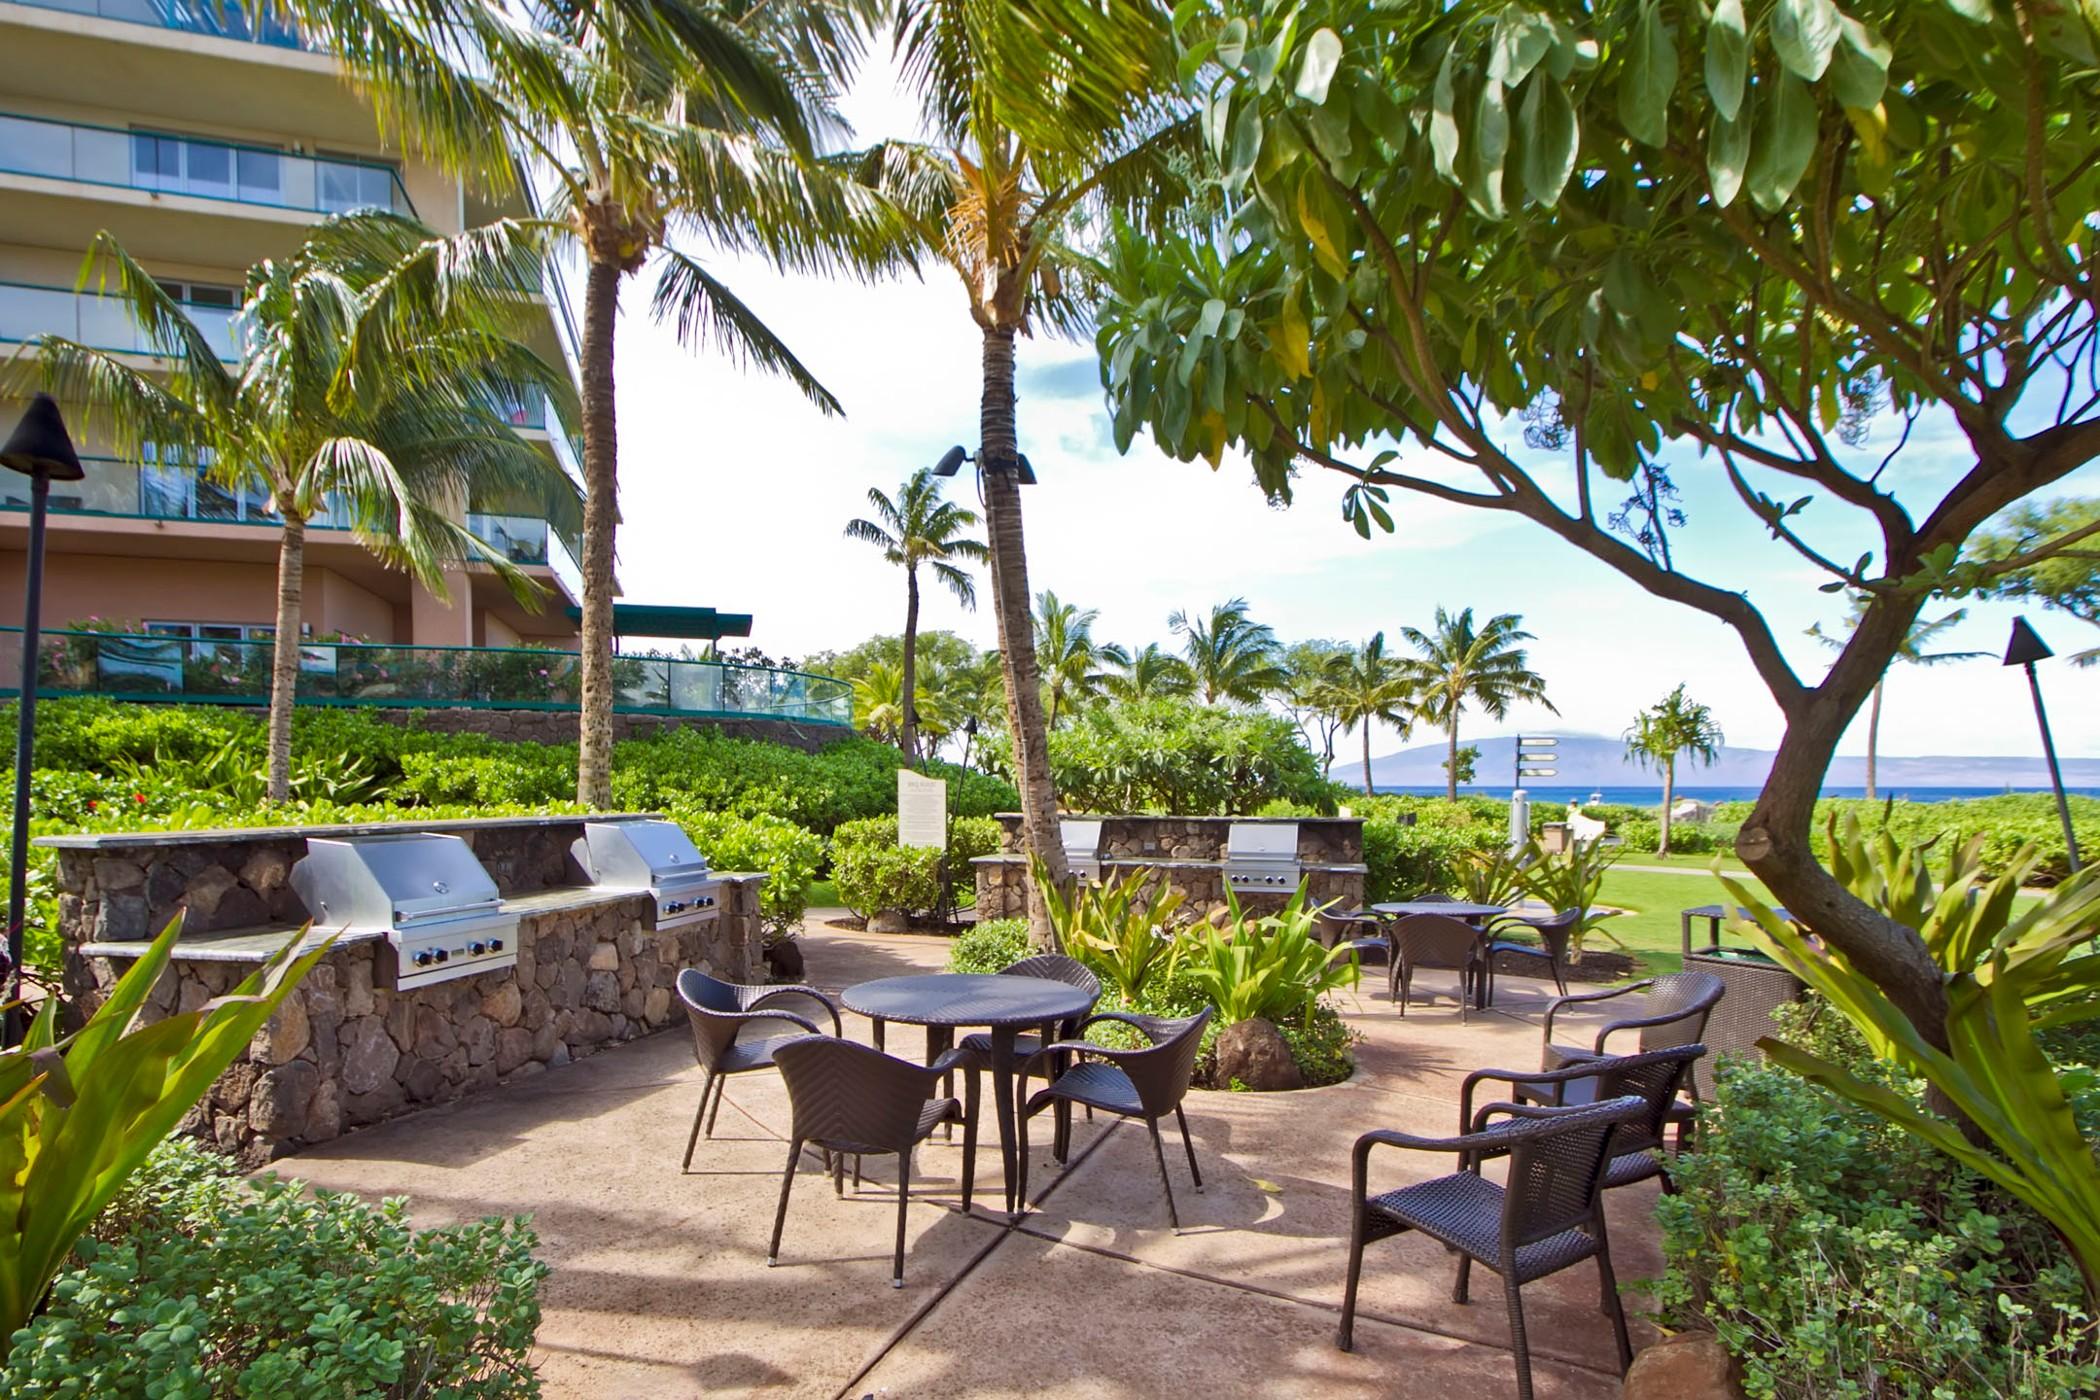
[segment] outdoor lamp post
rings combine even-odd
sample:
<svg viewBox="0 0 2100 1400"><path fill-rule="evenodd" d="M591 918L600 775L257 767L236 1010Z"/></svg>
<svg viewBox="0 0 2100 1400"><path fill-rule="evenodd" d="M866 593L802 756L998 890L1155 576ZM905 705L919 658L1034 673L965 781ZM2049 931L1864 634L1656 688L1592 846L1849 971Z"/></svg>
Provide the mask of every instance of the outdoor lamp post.
<svg viewBox="0 0 2100 1400"><path fill-rule="evenodd" d="M26 867L33 758L42 581L49 488L52 481L79 481L85 474L54 398L39 392L0 452L0 465L31 478L31 516L26 571L11 841L5 967L0 969L0 1003L20 1001L26 898ZM20 1042L22 1029L20 1011L7 1012L3 1042L10 1047Z"/></svg>
<svg viewBox="0 0 2100 1400"><path fill-rule="evenodd" d="M2024 667L2032 696L2045 757L2066 842L2069 868L2073 874L2079 871L2081 863L2059 764L2054 747L2035 668L2037 662L2051 657L2054 653L2039 637L2023 617L2015 617L2003 665Z"/></svg>

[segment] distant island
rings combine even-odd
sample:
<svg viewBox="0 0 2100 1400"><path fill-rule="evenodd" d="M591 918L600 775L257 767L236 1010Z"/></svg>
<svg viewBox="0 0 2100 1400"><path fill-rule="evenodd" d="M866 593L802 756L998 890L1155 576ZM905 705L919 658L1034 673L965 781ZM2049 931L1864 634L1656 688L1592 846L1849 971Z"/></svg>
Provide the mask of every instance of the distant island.
<svg viewBox="0 0 2100 1400"><path fill-rule="evenodd" d="M1998 756L1880 756L1877 763L1878 787L1900 795L1905 789L1967 789L1978 793L2047 787L2047 769L2039 754L2030 758ZM1530 780L1526 786L1537 790L1660 788L1660 776L1629 761L1622 739L1592 734L1555 733L1554 777ZM1683 791L1760 788L1774 759L1774 751L1723 746L1716 763L1694 768L1680 763L1677 786ZM1373 759L1373 783L1381 789L1443 786L1446 746L1440 739ZM1480 750L1473 788L1503 793L1511 785L1514 736L1471 739L1460 740ZM1864 784L1864 757L1838 757L1825 777L1826 789L1858 789ZM2100 790L2100 759L2067 758L2062 761L2067 788ZM1336 778L1346 781L1349 774L1337 763Z"/></svg>

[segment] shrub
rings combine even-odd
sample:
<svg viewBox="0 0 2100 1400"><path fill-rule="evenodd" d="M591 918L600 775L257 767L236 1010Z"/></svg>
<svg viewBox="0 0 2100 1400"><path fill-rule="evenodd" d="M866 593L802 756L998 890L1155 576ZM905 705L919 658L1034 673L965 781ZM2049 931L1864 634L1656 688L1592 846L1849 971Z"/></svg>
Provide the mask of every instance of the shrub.
<svg viewBox="0 0 2100 1400"><path fill-rule="evenodd" d="M1278 1024L1278 1029L1305 1078L1306 1087L1321 1087L1348 1079L1355 1069L1354 1045L1362 1037L1352 1029L1332 1005L1323 1000L1316 1003L1304 1021Z"/></svg>
<svg viewBox="0 0 2100 1400"><path fill-rule="evenodd" d="M886 912L916 915L929 913L940 906L943 851L931 848L900 848L895 815L868 818L841 824L832 835L833 879L841 902L865 919ZM959 891L974 888L970 860L997 849L1000 837L998 822L986 817L958 817L954 822L945 864Z"/></svg>
<svg viewBox="0 0 2100 1400"><path fill-rule="evenodd" d="M1048 737L1052 776L1063 802L1074 811L1246 814L1279 800L1325 812L1334 810L1333 787L1320 775L1319 764L1289 720L1266 711L1210 706L1188 700L1158 699L1089 709Z"/></svg>
<svg viewBox="0 0 2100 1400"><path fill-rule="evenodd" d="M1982 854L1985 872L1993 876L2005 871L2022 847L2031 843L2039 849L2040 863L2034 877L2039 884L2063 879L2069 873L2067 853L2053 798L2044 792L1933 802L1915 802L1899 800L1822 799L1815 808L1815 824L1820 830L1833 815L1853 815L1870 833L1885 827L1900 844L1908 845L1937 838L1948 847L1980 834L1985 838ZM2080 850L2100 850L2100 798L2073 796L2068 799ZM1748 817L1752 803L1731 801L1716 808L1716 822L1733 828Z"/></svg>
<svg viewBox="0 0 2100 1400"><path fill-rule="evenodd" d="M1205 925L1195 932L1186 960L1190 976L1218 1009L1221 1023L1228 1025L1259 1017L1279 1026L1289 1023L1310 1027L1313 1008L1327 992L1357 985L1360 975L1357 953L1345 943L1329 950L1312 933L1319 911L1307 905L1307 887L1303 882L1276 914L1255 917L1244 914L1230 888L1225 892L1230 912L1223 925Z"/></svg>
<svg viewBox="0 0 2100 1400"><path fill-rule="evenodd" d="M1983 1179L1876 1116L1776 1067L1733 1059L1720 1066L1715 1102L1702 1120L1697 1154L1678 1159L1675 1193L1659 1200L1667 1273L1657 1293L1667 1327L1709 1326L1743 1362L1745 1389L1751 1397L2033 1397L2091 1394L2100 1382L2081 1278L2048 1225ZM1915 1098L1921 1090L1871 1063L1858 1034L1827 1009L1785 1012L1793 1038Z"/></svg>
<svg viewBox="0 0 2100 1400"><path fill-rule="evenodd" d="M684 828L715 870L765 872L770 878L760 887L759 904L767 942L793 935L806 912L808 886L821 864L824 849L821 838L785 819L762 816L745 817L673 807L668 814Z"/></svg>
<svg viewBox="0 0 2100 1400"><path fill-rule="evenodd" d="M1104 885L1076 884L1068 894L1048 881L1041 863L1031 855L1031 876L1041 888L1059 947L1084 964L1129 1007L1142 1004L1149 983L1159 976L1172 973L1185 947L1172 933L1172 919L1185 898L1180 892L1150 888L1151 872L1139 870Z"/></svg>
<svg viewBox="0 0 2100 1400"><path fill-rule="evenodd" d="M1027 920L1022 917L981 921L955 937L950 944L948 967L949 972L972 974L995 974L1034 951L1029 940Z"/></svg>
<svg viewBox="0 0 2100 1400"><path fill-rule="evenodd" d="M350 1195L308 1194L295 1182L245 1182L217 1158L188 1142L166 1142L78 1250L78 1266L59 1276L45 1311L17 1333L0 1374L0 1393L79 1399L278 1395L522 1397L540 1393L527 1357L540 1317L537 1289L547 1270L532 1257L536 1239L523 1218L495 1219L419 1232L410 1228L400 1199L372 1207Z"/></svg>

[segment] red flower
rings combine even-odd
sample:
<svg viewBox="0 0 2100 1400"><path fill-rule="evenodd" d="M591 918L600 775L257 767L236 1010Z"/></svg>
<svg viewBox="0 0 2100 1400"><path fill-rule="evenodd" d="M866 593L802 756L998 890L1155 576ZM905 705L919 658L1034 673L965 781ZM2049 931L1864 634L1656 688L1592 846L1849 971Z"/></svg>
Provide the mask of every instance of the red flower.
<svg viewBox="0 0 2100 1400"><path fill-rule="evenodd" d="M88 810L93 811L98 809L99 805L97 800L91 799L86 803Z"/></svg>
<svg viewBox="0 0 2100 1400"><path fill-rule="evenodd" d="M141 805L146 804L147 798L145 794L141 793L135 793L134 798L135 802Z"/></svg>

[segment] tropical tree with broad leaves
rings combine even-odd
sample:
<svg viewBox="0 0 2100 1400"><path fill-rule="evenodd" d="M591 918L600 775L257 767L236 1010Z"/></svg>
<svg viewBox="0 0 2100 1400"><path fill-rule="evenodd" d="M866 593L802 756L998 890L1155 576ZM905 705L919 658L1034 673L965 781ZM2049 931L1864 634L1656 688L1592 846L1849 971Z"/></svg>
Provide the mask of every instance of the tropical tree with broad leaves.
<svg viewBox="0 0 2100 1400"><path fill-rule="evenodd" d="M1352 649L1334 641L1315 639L1291 643L1284 651L1282 663L1287 677L1274 696L1305 737L1309 747L1321 757L1323 779L1331 774L1337 736L1348 725L1339 715L1335 686L1337 670L1346 660Z"/></svg>
<svg viewBox="0 0 2100 1400"><path fill-rule="evenodd" d="M907 598L905 624L902 636L901 691L914 696L919 691L917 645L920 604L919 569L924 564L966 610L975 608L975 584L963 564L987 560L987 546L965 534L980 522L976 512L943 497L941 480L927 467L914 473L900 488L894 500L876 487L866 493L875 518L855 518L845 528L846 537L880 548L886 561L905 570ZM897 740L908 763L918 758L916 706L906 706Z"/></svg>
<svg viewBox="0 0 2100 1400"><path fill-rule="evenodd" d="M1558 714L1546 696L1544 679L1529 668L1526 650L1519 644L1532 639L1516 614L1501 614L1476 627L1471 607L1453 615L1439 606L1430 632L1405 627L1400 635L1418 654L1398 659L1401 673L1416 690L1418 717L1443 729L1447 738L1447 797L1455 802L1459 783L1458 763L1460 719L1469 705L1499 722L1514 703L1534 703Z"/></svg>
<svg viewBox="0 0 2100 1400"><path fill-rule="evenodd" d="M1687 696L1685 684L1680 684L1659 703L1640 712L1625 735L1628 756L1643 766L1652 766L1661 772L1664 781L1657 854L1668 856L1676 769L1680 756L1695 764L1711 764L1716 761L1725 738L1709 707Z"/></svg>
<svg viewBox="0 0 2100 1400"><path fill-rule="evenodd" d="M517 434L498 406L548 396L561 425L574 419L574 394L565 372L542 361L530 347L541 251L534 229L506 223L445 239L414 219L370 210L329 219L311 230L292 254L252 268L234 324L240 358L228 363L179 302L106 231L94 238L81 279L118 298L163 369L148 373L119 357L49 334L25 346L12 378L34 378L58 399L85 406L87 423L105 422L112 445L125 460L192 465L217 484L261 498L279 523L278 573L267 731L267 800L280 804L290 794L292 717L301 669L306 533L317 522L347 525L362 545L442 598L447 572L470 562L493 569L521 601L537 608L542 590L502 553L468 531L459 514L477 493L532 503L562 528L579 512L574 490L550 457Z"/></svg>
<svg viewBox="0 0 2100 1400"><path fill-rule="evenodd" d="M1371 746L1373 727L1380 722L1392 726L1405 741L1418 714L1419 681L1399 659L1386 653L1384 632L1377 633L1358 649L1345 652L1334 666L1329 683L1333 711L1344 727L1357 728L1361 739L1363 790L1366 796L1374 795Z"/></svg>
<svg viewBox="0 0 2100 1400"><path fill-rule="evenodd" d="M831 99L861 56L866 27L884 7L871 0L702 3L697 0L583 0L534 8L529 22L492 0L438 0L397 7L364 0L283 0L304 29L343 65L391 131L494 194L538 194L548 220L569 233L586 269L580 341L584 486L578 801L600 807L611 802L613 604L619 480L613 337L622 286L654 263L653 313L674 325L681 340L787 378L823 413L840 412L836 399L731 288L678 241L703 241L723 253L754 255L791 272L879 274L910 260L885 206L821 150L846 132Z"/></svg>
<svg viewBox="0 0 2100 1400"><path fill-rule="evenodd" d="M1169 629L1182 639L1183 657L1193 679L1195 694L1207 704L1226 702L1251 704L1284 687L1289 681L1282 647L1271 627L1253 620L1248 602L1242 597L1213 606L1207 615L1180 610L1169 616Z"/></svg>
<svg viewBox="0 0 2100 1400"><path fill-rule="evenodd" d="M1169 13L1157 0L1006 0L901 0L895 43L907 84L919 100L926 140L888 143L869 154L862 175L889 200L921 249L949 265L960 278L981 344L982 385L976 465L989 537L994 610L1005 677L1015 783L1021 795L1024 842L1054 889L1069 881L1048 758L1043 690L1035 648L1020 491L1024 474L1016 416L1015 339L1042 330L1073 335L1089 325L1091 261L1075 241L1085 217L1110 209L1140 216L1173 210L1177 202L1160 200L1171 160L1193 148L1195 124L1172 91L1176 76ZM1044 898L1033 881L1028 894L1032 938L1046 947L1054 938Z"/></svg>
<svg viewBox="0 0 2100 1400"><path fill-rule="evenodd" d="M1977 651L1935 651L1931 649L1940 636L1961 624L1968 617L1966 608L1957 608L1935 620L1916 619L1890 662L1927 667L1988 657L1989 653ZM1877 797L1878 736L1887 681L1886 671L1873 687L1869 698L1864 779L1865 795L1870 800ZM1825 632L1820 623L1812 625L1807 633L1828 648L1842 652L1861 622L1869 604L1856 594L1842 633Z"/></svg>
<svg viewBox="0 0 2100 1400"><path fill-rule="evenodd" d="M2087 497L2027 503L2004 515L1972 543L1971 557L1986 565L1993 561L2020 557L2049 542L2075 536L2076 542L2035 562L2000 575L1986 590L1991 596L2012 601L2033 601L2100 628L2100 498ZM2071 653L2067 659L2081 668L2100 665L2100 646Z"/></svg>

